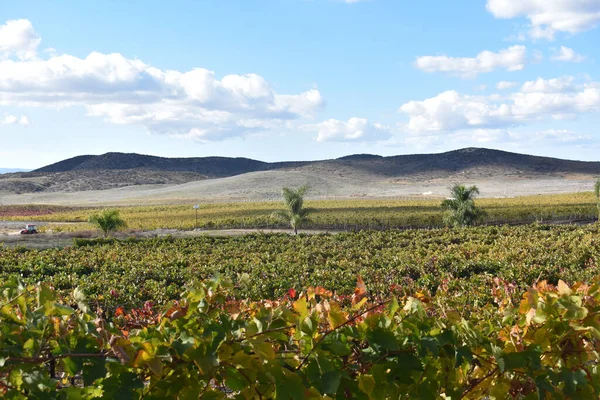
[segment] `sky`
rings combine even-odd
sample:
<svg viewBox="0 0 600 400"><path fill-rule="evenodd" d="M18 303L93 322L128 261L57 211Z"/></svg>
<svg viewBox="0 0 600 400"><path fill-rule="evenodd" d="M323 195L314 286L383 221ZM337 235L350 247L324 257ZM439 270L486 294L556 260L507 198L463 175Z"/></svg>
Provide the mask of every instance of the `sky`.
<svg viewBox="0 0 600 400"><path fill-rule="evenodd" d="M205 0L183 1L118 0L62 1L0 1L0 167L31 169L77 155L121 151L172 157L228 156L253 158L267 161L328 159L358 153L388 155L441 152L466 147L481 147L580 160L600 160L600 45L600 0L419 0Z"/></svg>

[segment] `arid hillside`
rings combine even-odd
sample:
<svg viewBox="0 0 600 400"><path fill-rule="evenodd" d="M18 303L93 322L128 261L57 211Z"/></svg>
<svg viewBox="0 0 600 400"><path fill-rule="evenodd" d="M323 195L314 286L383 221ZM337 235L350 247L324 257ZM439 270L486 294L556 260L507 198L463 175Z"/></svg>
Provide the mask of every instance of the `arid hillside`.
<svg viewBox="0 0 600 400"><path fill-rule="evenodd" d="M348 198L404 196L444 196L449 186L455 183L477 184L485 197L511 196L547 193L561 193L592 190L591 183L600 172L600 162L585 162L533 156L479 148L468 148L439 154L404 155L387 157L363 154L322 161L269 163L243 158L210 157L204 158L166 158L134 154L110 153L99 156L81 156L59 162L31 172L0 175L0 203L38 203L71 204L105 202L109 203L159 201L186 201L190 199L218 201L270 200L278 198L281 187L308 184L311 188L309 198Z"/></svg>

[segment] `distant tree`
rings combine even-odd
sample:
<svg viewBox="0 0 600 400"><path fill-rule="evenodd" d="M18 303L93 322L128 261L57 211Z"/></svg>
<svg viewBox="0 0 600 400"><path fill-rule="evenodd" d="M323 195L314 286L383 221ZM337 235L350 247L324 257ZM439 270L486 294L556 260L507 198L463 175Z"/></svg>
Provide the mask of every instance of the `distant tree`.
<svg viewBox="0 0 600 400"><path fill-rule="evenodd" d="M446 214L444 216L444 223L449 226L459 227L472 225L482 218L484 214L483 211L476 207L474 199L480 192L476 186L467 187L463 185L455 185L451 190L451 197L441 202L441 207L446 210Z"/></svg>
<svg viewBox="0 0 600 400"><path fill-rule="evenodd" d="M127 225L125 221L121 218L118 210L107 209L98 214L91 215L88 220L102 231L105 237L108 237L111 233L115 231L126 227Z"/></svg>
<svg viewBox="0 0 600 400"><path fill-rule="evenodd" d="M285 187L282 190L283 201L287 209L275 211L271 216L290 224L291 228L294 230L294 234L297 234L300 227L307 222L309 213L313 212L313 209L303 207L304 196L308 190L308 185L304 185L297 189Z"/></svg>
<svg viewBox="0 0 600 400"><path fill-rule="evenodd" d="M600 221L600 178L597 178L596 182L595 183L594 191L596 199L596 203L598 214L598 221Z"/></svg>

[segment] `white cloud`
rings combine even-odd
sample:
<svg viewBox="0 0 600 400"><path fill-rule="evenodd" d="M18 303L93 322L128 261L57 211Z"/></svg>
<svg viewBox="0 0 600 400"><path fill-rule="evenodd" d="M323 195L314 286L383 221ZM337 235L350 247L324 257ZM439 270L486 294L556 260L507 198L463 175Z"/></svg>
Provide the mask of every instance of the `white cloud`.
<svg viewBox="0 0 600 400"><path fill-rule="evenodd" d="M555 52L555 54L552 58L552 60L566 62L580 62L585 61L586 57L577 53L573 49L563 46L561 46L559 50Z"/></svg>
<svg viewBox="0 0 600 400"><path fill-rule="evenodd" d="M594 140L593 136L590 135L580 134L568 130L564 130L548 129L548 130L537 132L531 135L531 139L535 141L540 141L556 143L561 144L587 144L593 142Z"/></svg>
<svg viewBox="0 0 600 400"><path fill-rule="evenodd" d="M20 20L9 20L4 25L0 25L0 58L7 58L14 55L21 59L30 59L35 57L41 40L35 31L29 20L22 19Z"/></svg>
<svg viewBox="0 0 600 400"><path fill-rule="evenodd" d="M576 86L571 77L557 79L547 80L540 79L525 83L520 91L507 96L473 96L461 94L455 91L448 91L422 101L411 101L401 106L399 111L410 118L405 128L415 133L432 132L449 132L465 129L484 129L504 127L521 124L547 117L557 119L575 118L578 114L600 112L600 83L592 82Z"/></svg>
<svg viewBox="0 0 600 400"><path fill-rule="evenodd" d="M18 117L13 115L4 115L4 116L0 118L0 125L14 125L18 124L24 126L28 126L30 123L27 117L25 116Z"/></svg>
<svg viewBox="0 0 600 400"><path fill-rule="evenodd" d="M318 132L317 141L321 142L328 141L368 142L385 140L391 138L391 129L378 123L370 123L367 119L361 118L351 118L346 122L335 119L330 119L319 124L307 125L305 128L309 130L315 130Z"/></svg>
<svg viewBox="0 0 600 400"><path fill-rule="evenodd" d="M518 131L510 129L486 128L482 129L474 129L460 130L447 134L431 134L406 136L400 145L431 151L431 146L438 147L441 151L450 148L456 148L472 146L493 147L500 146L504 148L511 147L522 152L524 148L538 148L542 146L582 146L596 143L596 139L591 135L580 134L572 131L551 129L540 131Z"/></svg>
<svg viewBox="0 0 600 400"><path fill-rule="evenodd" d="M440 56L425 56L417 57L415 64L416 68L428 72L446 72L458 75L466 78L471 77L475 77L477 74L491 72L497 69L504 69L508 71L516 71L524 69L526 58L526 47L521 45L516 45L500 51L496 53L489 51L483 51L473 58Z"/></svg>
<svg viewBox="0 0 600 400"><path fill-rule="evenodd" d="M0 120L0 124L7 125L15 124L18 120L19 119L15 116L11 115L6 115Z"/></svg>
<svg viewBox="0 0 600 400"><path fill-rule="evenodd" d="M531 23L530 36L537 38L553 39L556 32L565 32L573 34L595 28L600 22L600 2L596 0L488 0L486 8L496 17L506 19L521 17L527 17Z"/></svg>
<svg viewBox="0 0 600 400"><path fill-rule="evenodd" d="M510 110L506 107L496 107L489 104L484 96L474 96L462 95L455 91L446 91L434 97L421 101L411 101L401 106L399 111L409 116L409 121L406 127L411 131L419 133L424 132L449 131L474 127L489 127L502 123L510 115Z"/></svg>
<svg viewBox="0 0 600 400"><path fill-rule="evenodd" d="M19 124L23 126L27 126L30 125L30 121L29 121L28 117L24 116L21 116L19 120Z"/></svg>
<svg viewBox="0 0 600 400"><path fill-rule="evenodd" d="M575 83L575 78L572 76L566 76L564 77L549 79L538 78L534 81L528 81L523 84L521 88L521 92L526 93L555 93L576 91L577 87Z"/></svg>
<svg viewBox="0 0 600 400"><path fill-rule="evenodd" d="M505 81L501 81L496 84L496 88L500 90L505 90L513 88L519 85L518 84L517 82Z"/></svg>
<svg viewBox="0 0 600 400"><path fill-rule="evenodd" d="M10 59L0 60L0 105L12 105L36 107L86 107L88 115L105 118L109 122L117 124L134 124L143 126L151 132L185 136L201 140L216 140L267 129L273 129L285 125L285 121L309 117L324 106L324 101L319 91L315 89L295 94L281 94L276 92L270 83L258 74L228 75L219 79L213 71L199 68L184 72L158 69L136 59L129 59L118 53L108 54L93 52L84 58L67 55L54 56L47 59Z"/></svg>

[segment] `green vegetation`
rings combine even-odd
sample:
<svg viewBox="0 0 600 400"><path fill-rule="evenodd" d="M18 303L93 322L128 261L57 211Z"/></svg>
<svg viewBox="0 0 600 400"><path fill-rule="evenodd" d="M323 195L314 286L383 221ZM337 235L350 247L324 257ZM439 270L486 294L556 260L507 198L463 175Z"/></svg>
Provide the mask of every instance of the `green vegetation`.
<svg viewBox="0 0 600 400"><path fill-rule="evenodd" d="M352 295L357 276L362 276L369 291L375 296L387 296L393 283L410 291L437 292L440 287L446 287L469 308L492 301L488 286L497 277L515 284L518 291L523 291L536 281L545 279L554 284L560 279L570 284L579 281L588 282L600 273L600 227L595 224L583 227L534 225L529 226L395 231L368 231L330 235L257 234L237 237L214 237L137 239L119 240L113 239L81 240L78 247L43 250L32 250L21 248L0 248L0 282L17 276L27 284L46 281L66 296L78 286L92 301L99 301L107 313L119 306L138 307L149 301L159 305L178 298L182 290L217 274L235 282L237 298L270 299L281 297L291 288L298 290L308 286L321 286L330 288L340 295Z"/></svg>
<svg viewBox="0 0 600 400"><path fill-rule="evenodd" d="M271 215L281 221L289 223L295 234L299 233L297 229L308 221L308 215L315 210L303 207L304 201L304 197L309 188L306 184L295 190L287 187L282 188L282 195L284 204L286 208L285 210L277 210Z"/></svg>
<svg viewBox="0 0 600 400"><path fill-rule="evenodd" d="M360 280L351 299L345 300L320 287L271 302L231 301L236 291L228 281L216 279L187 292L181 299L157 311L148 306L137 310L119 310L111 323L102 313L92 312L81 292L75 290L71 307L46 285L24 287L12 281L0 286L0 394L6 399L92 399L96 398L137 399L254 399L397 399L401 398L522 399L596 399L600 396L599 339L600 284L570 286L560 280L555 288L543 281L528 289L520 302L513 302L510 283L498 280L489 288L496 298L496 306L482 306L475 314L460 308L443 292L432 297L421 293L370 300Z"/></svg>
<svg viewBox="0 0 600 400"><path fill-rule="evenodd" d="M91 398L330 399L442 398L489 399L567 398L594 399L600 397L600 322L600 224L553 226L536 223L522 226L489 226L412 230L374 230L321 235L255 234L237 237L208 237L135 239L119 240L114 238L78 239L73 247L38 250L0 247L0 397L12 399ZM421 218L429 212L441 219L439 204L407 203L330 202L328 211L314 211L317 217L348 215L342 205L365 206L356 221L370 220L394 204L400 218L407 218L411 209ZM577 198L536 198L538 206L557 216L579 210L596 212L592 192ZM533 199L510 199L501 205L494 200L480 201L494 216L532 212ZM245 205L210 205L201 210L206 213L241 211L241 215L259 204ZM121 214L148 213L148 208L120 208ZM179 212L178 206L163 207L161 217ZM63 215L77 215L90 210L68 210Z"/></svg>
<svg viewBox="0 0 600 400"><path fill-rule="evenodd" d="M599 221L600 221L600 178L598 178L595 183L594 190L594 192L596 199L597 212L598 212L597 216Z"/></svg>
<svg viewBox="0 0 600 400"><path fill-rule="evenodd" d="M446 210L443 220L447 226L460 227L470 226L480 221L483 217L483 213L480 209L476 207L474 202L475 196L479 194L479 190L476 186L466 187L463 185L455 185L451 190L451 198L443 200L441 204L442 209Z"/></svg>
<svg viewBox="0 0 600 400"><path fill-rule="evenodd" d="M125 221L121 218L118 210L112 209L107 209L98 214L91 215L87 221L99 228L103 233L105 237L108 237L111 233L115 231L126 227L127 225Z"/></svg>

